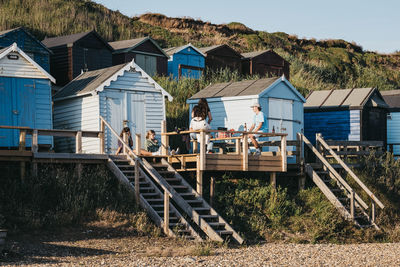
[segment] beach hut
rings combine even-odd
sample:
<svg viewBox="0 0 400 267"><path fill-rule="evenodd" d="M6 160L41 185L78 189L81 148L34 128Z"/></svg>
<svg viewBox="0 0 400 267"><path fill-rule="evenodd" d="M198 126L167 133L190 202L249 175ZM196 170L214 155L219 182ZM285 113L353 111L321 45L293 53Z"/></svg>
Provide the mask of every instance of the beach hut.
<svg viewBox="0 0 400 267"><path fill-rule="evenodd" d="M152 38L148 37L139 38L128 40L109 42L110 46L112 46L115 51L113 53L113 65L116 65L131 62L133 58L137 64L148 74L151 76L158 75L164 76L167 75L167 66L168 56L160 46Z"/></svg>
<svg viewBox="0 0 400 267"><path fill-rule="evenodd" d="M62 86L81 74L82 71L89 71L108 67L112 66L112 56L113 48L98 34L94 31L87 32L64 36L49 38L45 38L42 42L54 53L51 57L50 68L51 73L57 80L57 85Z"/></svg>
<svg viewBox="0 0 400 267"><path fill-rule="evenodd" d="M55 79L21 49L15 43L6 48L0 49L0 125L7 126L20 126L43 129L52 129L52 113L51 82L55 83ZM0 147L7 148L17 147L19 143L19 135L17 130L0 129ZM53 143L52 137L39 136L38 140L38 144L42 146L47 145L49 148ZM31 146L31 138L29 135L26 141L26 146Z"/></svg>
<svg viewBox="0 0 400 267"><path fill-rule="evenodd" d="M289 70L290 64L279 55L271 50L266 50L264 51L258 51L246 53L242 53L243 58L242 59L242 73L245 75L252 75L256 74L262 76L268 75L275 76L279 76L284 75L288 80L290 72Z"/></svg>
<svg viewBox="0 0 400 267"><path fill-rule="evenodd" d="M146 131L152 129L159 135L161 131L161 121L165 119L165 96L172 102L172 97L146 73L136 64L132 62L92 71L84 72L61 89L54 97L54 127L58 129L89 130L100 130L99 114L119 133L125 125L130 127L132 134L141 134L143 144ZM82 149L84 153L99 153L100 140L96 138L82 138ZM65 152L74 151L74 140L64 139L55 140L57 150ZM106 137L106 153L114 153L117 148L117 139L107 130Z"/></svg>
<svg viewBox="0 0 400 267"><path fill-rule="evenodd" d="M349 89L313 91L307 97L307 101L304 107L305 134L308 139L315 141L315 133L321 133L326 140L332 140L367 141L365 140L384 141L386 144L386 116L388 107L379 91L375 88L356 88Z"/></svg>
<svg viewBox="0 0 400 267"><path fill-rule="evenodd" d="M284 76L270 78L213 84L200 91L191 97L187 102L190 106L190 115L192 109L198 102L200 98L206 98L209 104L213 119L210 126L214 129L221 127L237 130L243 130L245 123L248 129L253 122L254 113L250 106L256 102L260 104L263 112L267 118L268 128L268 132L284 133L288 134L288 140L296 140L296 133L303 131L303 103L305 103L305 99L291 84Z"/></svg>
<svg viewBox="0 0 400 267"><path fill-rule="evenodd" d="M389 91L381 91L382 96L389 107L387 117L387 143L389 150L393 152L393 155L400 156L400 90L393 90Z"/></svg>
<svg viewBox="0 0 400 267"><path fill-rule="evenodd" d="M43 68L46 72L50 72L50 55L52 52L41 42L26 30L22 26L17 28L11 29L3 31L0 31L0 49L5 48L11 46L14 42L21 49L31 58Z"/></svg>
<svg viewBox="0 0 400 267"><path fill-rule="evenodd" d="M172 75L173 78L178 79L182 77L185 77L197 79L201 77L205 67L205 55L198 49L190 44L188 44L183 46L164 49L165 52L169 55L168 66L168 75Z"/></svg>
<svg viewBox="0 0 400 267"><path fill-rule="evenodd" d="M228 68L232 71L236 71L241 72L241 59L242 57L240 53L239 53L229 46L225 44L221 45L217 45L199 48L201 52L205 54L206 58L205 64L208 69L215 70Z"/></svg>

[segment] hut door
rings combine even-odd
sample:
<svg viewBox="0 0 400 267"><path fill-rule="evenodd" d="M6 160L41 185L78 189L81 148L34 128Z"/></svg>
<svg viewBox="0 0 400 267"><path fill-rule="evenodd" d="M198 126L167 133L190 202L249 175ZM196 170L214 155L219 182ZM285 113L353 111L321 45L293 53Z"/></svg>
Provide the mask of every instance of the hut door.
<svg viewBox="0 0 400 267"><path fill-rule="evenodd" d="M156 64L156 57L152 56L137 54L136 57L136 62L145 72L151 76L155 75L157 71Z"/></svg>
<svg viewBox="0 0 400 267"><path fill-rule="evenodd" d="M144 93L138 92L136 93L128 93L127 102L128 100L127 116L128 122L131 129L132 134L141 134L141 140L142 146L144 145L146 130L145 119L146 117L144 103ZM134 147L135 145L135 137L133 136Z"/></svg>
<svg viewBox="0 0 400 267"><path fill-rule="evenodd" d="M13 126L13 103L9 100L13 99L12 94L12 78L4 77L0 77L0 125L9 126ZM14 135L14 130L0 129L0 147L16 146Z"/></svg>
<svg viewBox="0 0 400 267"><path fill-rule="evenodd" d="M119 133L121 132L123 125L123 102L124 94L115 92L107 92L106 101L106 115L107 113L106 119L108 123L110 123L112 128ZM106 153L115 153L118 146L118 141L116 137L111 133L109 129L107 129L106 136Z"/></svg>
<svg viewBox="0 0 400 267"><path fill-rule="evenodd" d="M34 81L30 79L19 79L15 80L16 84L16 98L15 113L14 113L16 125L18 126L22 126L26 127L35 128L35 117L36 111L35 104L35 88L36 86ZM31 136L27 136L26 146L31 146ZM18 136L14 137L18 140Z"/></svg>

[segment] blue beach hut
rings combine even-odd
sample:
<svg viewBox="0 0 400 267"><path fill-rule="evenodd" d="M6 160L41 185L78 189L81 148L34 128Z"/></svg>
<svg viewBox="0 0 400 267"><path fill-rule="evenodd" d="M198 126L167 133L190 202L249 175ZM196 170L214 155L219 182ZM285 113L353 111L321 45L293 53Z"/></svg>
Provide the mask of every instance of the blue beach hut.
<svg viewBox="0 0 400 267"><path fill-rule="evenodd" d="M189 44L183 46L164 49L164 50L170 57L168 61L168 75L172 75L173 78L178 79L185 77L197 79L201 77L205 67L205 55L198 49L189 43Z"/></svg>
<svg viewBox="0 0 400 267"><path fill-rule="evenodd" d="M387 144L389 148L395 156L400 156L400 90L393 90L389 91L382 91L381 93L385 101L389 107L389 112L387 115Z"/></svg>
<svg viewBox="0 0 400 267"><path fill-rule="evenodd" d="M52 129L52 110L51 83L55 83L55 79L37 63L24 52L15 43L7 48L0 49L0 125L9 126L21 126L42 129ZM7 148L17 147L19 142L18 130L1 129L0 132L0 147ZM39 136L38 141L39 145L53 145L53 137ZM31 146L31 140L29 135L26 141L26 146Z"/></svg>

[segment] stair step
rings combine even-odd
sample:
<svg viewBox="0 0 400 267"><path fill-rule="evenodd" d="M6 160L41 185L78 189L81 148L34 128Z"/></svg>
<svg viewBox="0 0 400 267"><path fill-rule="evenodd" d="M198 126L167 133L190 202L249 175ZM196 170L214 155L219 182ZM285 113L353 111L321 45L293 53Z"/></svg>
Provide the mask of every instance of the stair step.
<svg viewBox="0 0 400 267"><path fill-rule="evenodd" d="M206 219L218 219L219 216L217 215L200 215L201 218Z"/></svg>
<svg viewBox="0 0 400 267"><path fill-rule="evenodd" d="M160 163L152 163L152 165L151 163L152 167L157 168L168 168L168 165Z"/></svg>
<svg viewBox="0 0 400 267"><path fill-rule="evenodd" d="M184 189L187 188L185 189L189 188L185 185L170 185L175 189Z"/></svg>
<svg viewBox="0 0 400 267"><path fill-rule="evenodd" d="M154 188L152 187L140 187L140 190L154 190Z"/></svg>
<svg viewBox="0 0 400 267"><path fill-rule="evenodd" d="M197 196L193 193L187 192L189 193L179 193L180 196L194 196L192 197Z"/></svg>
<svg viewBox="0 0 400 267"><path fill-rule="evenodd" d="M183 227L186 226L185 224L181 223L169 223L170 228L172 227L176 227L181 226Z"/></svg>
<svg viewBox="0 0 400 267"><path fill-rule="evenodd" d="M329 174L329 171L324 171L320 170L322 171L317 171L315 172L319 175L322 174L326 175Z"/></svg>
<svg viewBox="0 0 400 267"><path fill-rule="evenodd" d="M168 182L178 182L182 180L179 178L163 178Z"/></svg>
<svg viewBox="0 0 400 267"><path fill-rule="evenodd" d="M124 174L127 173L133 173L136 171L134 170L121 170ZM134 177L134 176L133 175L133 177Z"/></svg>
<svg viewBox="0 0 400 267"><path fill-rule="evenodd" d="M164 208L164 205L151 205L151 206L153 209L158 208Z"/></svg>
<svg viewBox="0 0 400 267"><path fill-rule="evenodd" d="M342 192L343 190L339 188L334 188L330 189L332 192Z"/></svg>
<svg viewBox="0 0 400 267"><path fill-rule="evenodd" d="M213 227L220 227L225 226L225 223L213 222L209 222L208 224Z"/></svg>
<svg viewBox="0 0 400 267"><path fill-rule="evenodd" d="M141 193L141 194L143 197L148 196L157 196L160 194L156 192L153 193Z"/></svg>
<svg viewBox="0 0 400 267"><path fill-rule="evenodd" d="M233 233L233 231L225 230L217 230L214 232L216 232L221 235L232 235Z"/></svg>
<svg viewBox="0 0 400 267"><path fill-rule="evenodd" d="M187 203L192 204L201 204L204 202L201 200L196 199L194 200L186 200Z"/></svg>
<svg viewBox="0 0 400 267"><path fill-rule="evenodd" d="M161 199L148 199L147 202L162 202L165 200Z"/></svg>
<svg viewBox="0 0 400 267"><path fill-rule="evenodd" d="M207 211L211 209L207 207L206 207L194 207L192 208L196 211Z"/></svg>

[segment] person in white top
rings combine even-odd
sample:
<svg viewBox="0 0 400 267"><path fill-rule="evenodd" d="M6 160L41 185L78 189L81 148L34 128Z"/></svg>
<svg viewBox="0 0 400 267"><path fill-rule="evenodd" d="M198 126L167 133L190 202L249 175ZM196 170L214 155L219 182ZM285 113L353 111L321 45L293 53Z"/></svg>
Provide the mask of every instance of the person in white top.
<svg viewBox="0 0 400 267"><path fill-rule="evenodd" d="M211 129L210 125L207 122L202 116L201 109L197 105L193 107L192 114L192 119L190 123L190 130L206 130ZM212 152L213 144L210 140L210 135L206 133L206 138L205 142L207 147L207 153L211 153ZM200 134L196 133L191 133L190 135L192 139L197 140L201 139L200 138Z"/></svg>

